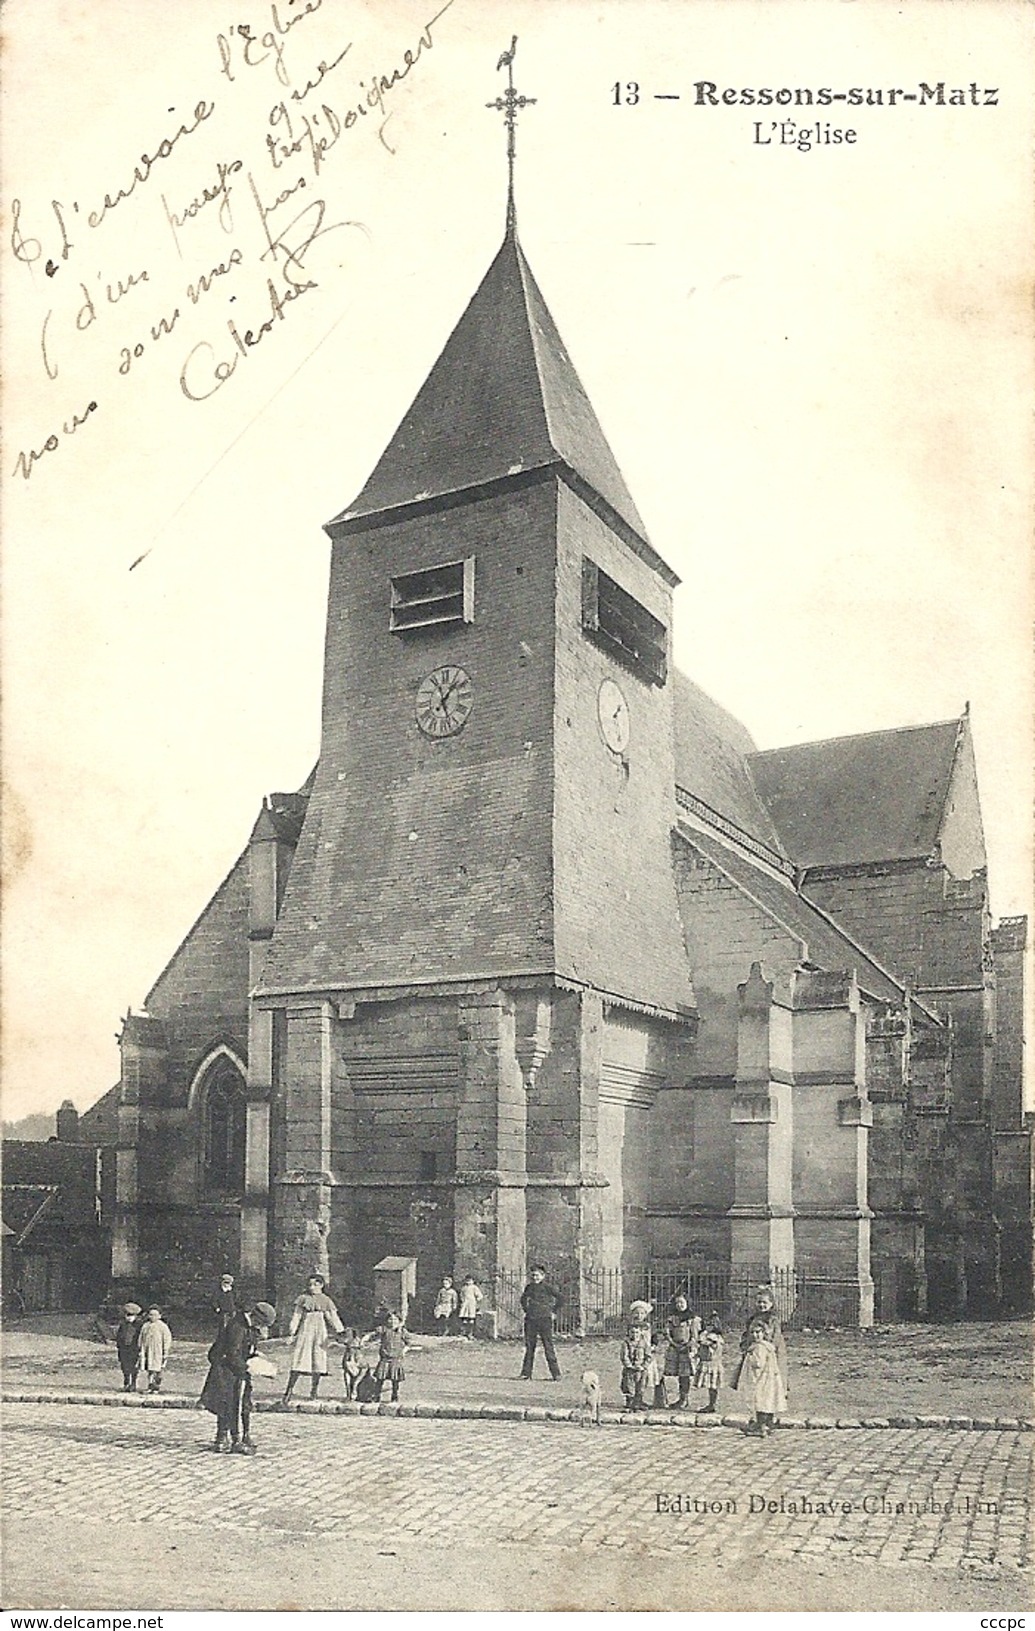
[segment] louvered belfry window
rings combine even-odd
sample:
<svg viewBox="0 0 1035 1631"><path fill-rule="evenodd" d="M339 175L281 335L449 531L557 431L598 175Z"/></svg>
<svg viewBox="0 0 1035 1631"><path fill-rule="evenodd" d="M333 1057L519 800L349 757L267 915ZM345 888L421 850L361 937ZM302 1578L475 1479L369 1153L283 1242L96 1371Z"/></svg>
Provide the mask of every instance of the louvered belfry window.
<svg viewBox="0 0 1035 1631"><path fill-rule="evenodd" d="M471 623L474 619L474 578L475 556L460 561L438 565L396 576L391 579L390 630L398 633L441 625Z"/></svg>
<svg viewBox="0 0 1035 1631"><path fill-rule="evenodd" d="M648 683L661 687L667 679L667 633L665 625L589 558L583 559L582 625L588 634Z"/></svg>

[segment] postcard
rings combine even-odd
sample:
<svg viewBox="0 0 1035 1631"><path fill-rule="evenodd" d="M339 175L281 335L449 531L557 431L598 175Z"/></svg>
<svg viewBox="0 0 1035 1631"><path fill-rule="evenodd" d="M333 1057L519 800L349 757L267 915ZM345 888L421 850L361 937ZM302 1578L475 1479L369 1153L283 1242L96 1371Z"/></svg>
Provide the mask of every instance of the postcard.
<svg viewBox="0 0 1035 1631"><path fill-rule="evenodd" d="M1013 1608L1030 1596L1032 1090L1024 1072L1032 860L1032 11L1027 4L793 0L248 0L243 7L9 0L4 26L4 1603L33 1610Z"/></svg>

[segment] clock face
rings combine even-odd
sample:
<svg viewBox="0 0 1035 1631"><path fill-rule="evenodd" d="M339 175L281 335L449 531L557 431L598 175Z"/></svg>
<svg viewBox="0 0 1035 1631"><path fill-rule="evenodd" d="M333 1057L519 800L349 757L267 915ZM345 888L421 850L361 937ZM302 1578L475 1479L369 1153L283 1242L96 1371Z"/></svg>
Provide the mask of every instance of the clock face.
<svg viewBox="0 0 1035 1631"><path fill-rule="evenodd" d="M473 704L473 684L464 668L448 665L436 669L422 680L416 693L415 716L418 727L425 735L434 739L453 736L462 729L470 715Z"/></svg>
<svg viewBox="0 0 1035 1631"><path fill-rule="evenodd" d="M602 737L608 748L616 754L623 754L628 747L630 736L630 717L627 701L619 685L609 677L600 684L597 701L598 721Z"/></svg>

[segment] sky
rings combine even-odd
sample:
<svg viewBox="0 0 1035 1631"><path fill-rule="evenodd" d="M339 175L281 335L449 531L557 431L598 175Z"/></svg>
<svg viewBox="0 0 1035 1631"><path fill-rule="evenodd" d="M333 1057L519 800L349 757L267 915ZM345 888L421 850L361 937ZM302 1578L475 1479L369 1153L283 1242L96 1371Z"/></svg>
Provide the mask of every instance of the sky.
<svg viewBox="0 0 1035 1631"><path fill-rule="evenodd" d="M244 846L264 793L301 784L317 757L328 544L321 527L358 493L495 253L503 230L506 169L497 60L517 34L516 88L536 100L518 119L517 197L520 239L657 549L677 572L675 660L746 724L760 747L956 717L970 701L997 916L1028 911L1031 873L1031 127L1030 8L1001 0L858 0L549 0L256 0L232 11L203 0L80 7L63 0L7 0L4 118L4 522L3 1107L6 1118L94 1100L118 1078L118 1021L146 992ZM883 90L882 103L760 104L760 90Z"/></svg>

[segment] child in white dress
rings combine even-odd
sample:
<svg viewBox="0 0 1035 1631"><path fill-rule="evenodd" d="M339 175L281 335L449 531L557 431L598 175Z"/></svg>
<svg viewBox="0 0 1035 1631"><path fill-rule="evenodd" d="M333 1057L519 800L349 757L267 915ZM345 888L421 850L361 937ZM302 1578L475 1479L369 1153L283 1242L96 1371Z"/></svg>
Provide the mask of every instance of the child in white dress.
<svg viewBox="0 0 1035 1631"><path fill-rule="evenodd" d="M172 1335L169 1326L164 1322L160 1307L153 1305L148 1309L140 1328L139 1347L140 1368L147 1374L147 1392L152 1393L160 1390L164 1371L172 1344Z"/></svg>
<svg viewBox="0 0 1035 1631"><path fill-rule="evenodd" d="M477 1317L484 1299L484 1294L472 1276L468 1275L463 1281L460 1292L459 1313L460 1334L469 1340L473 1339Z"/></svg>

